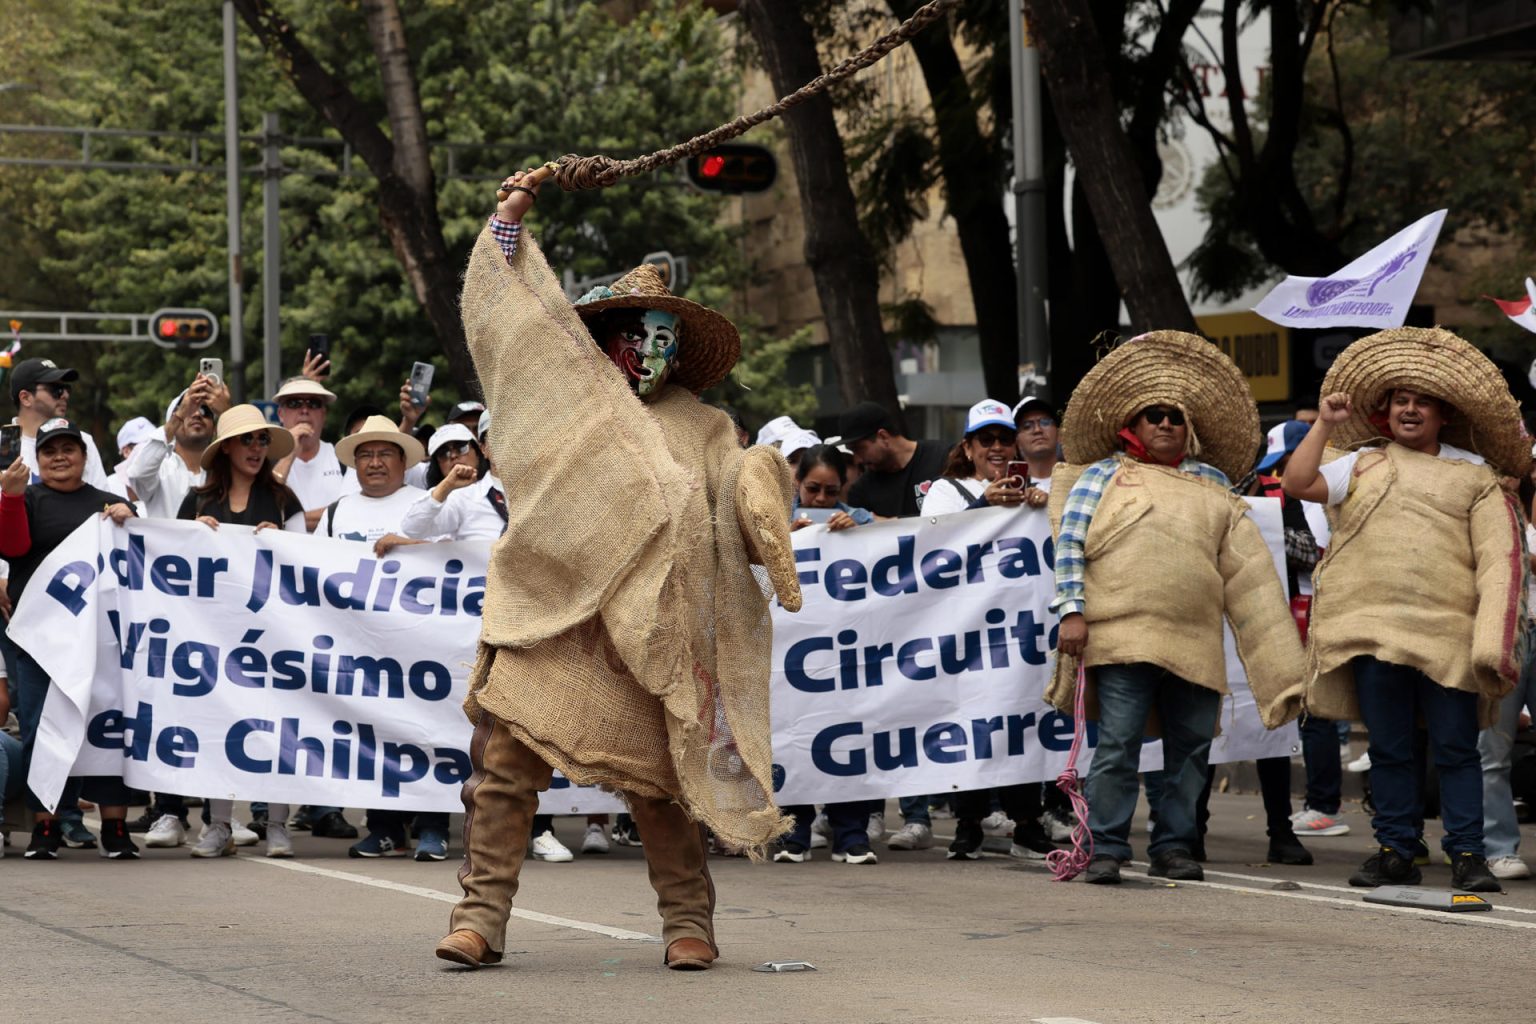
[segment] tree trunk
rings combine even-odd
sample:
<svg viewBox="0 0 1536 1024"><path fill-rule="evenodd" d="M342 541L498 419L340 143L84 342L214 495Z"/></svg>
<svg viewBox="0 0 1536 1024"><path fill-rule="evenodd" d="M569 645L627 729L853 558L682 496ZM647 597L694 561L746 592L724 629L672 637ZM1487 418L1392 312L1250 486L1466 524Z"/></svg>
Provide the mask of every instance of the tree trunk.
<svg viewBox="0 0 1536 1024"><path fill-rule="evenodd" d="M395 254L428 319L463 393L479 396L479 385L463 331L457 299L461 286L461 268L451 265L442 233L421 108L398 8L394 0L368 0L364 6L371 38L379 63L394 141L380 130L373 115L343 82L322 66L268 0L234 0L237 10L309 104L340 132L378 179L380 220Z"/></svg>
<svg viewBox="0 0 1536 1024"><path fill-rule="evenodd" d="M1017 289L1009 224L1003 201L1005 183L996 142L984 138L979 123L979 105L948 34L932 28L915 36L910 42L932 101L948 212L954 218L965 264L975 313L987 396L1011 405L1017 400L1019 357ZM892 13L904 21L920 7L919 0L887 0Z"/></svg>
<svg viewBox="0 0 1536 1024"><path fill-rule="evenodd" d="M879 303L879 267L871 246L859 226L854 196L848 179L845 152L829 100L824 93L784 113L799 190L806 235L804 254L814 277L845 404L872 399L900 416L890 350L885 339ZM739 9L777 93L784 96L822 73L814 35L794 0L743 0Z"/></svg>
<svg viewBox="0 0 1536 1024"><path fill-rule="evenodd" d="M1151 208L1141 166L1121 126L1120 113L1108 84L1108 71L1100 38L1085 0L1029 0L1029 15L1038 39L1044 73L1055 112L1124 296L1133 327L1138 330L1169 328L1196 331L1196 325Z"/></svg>

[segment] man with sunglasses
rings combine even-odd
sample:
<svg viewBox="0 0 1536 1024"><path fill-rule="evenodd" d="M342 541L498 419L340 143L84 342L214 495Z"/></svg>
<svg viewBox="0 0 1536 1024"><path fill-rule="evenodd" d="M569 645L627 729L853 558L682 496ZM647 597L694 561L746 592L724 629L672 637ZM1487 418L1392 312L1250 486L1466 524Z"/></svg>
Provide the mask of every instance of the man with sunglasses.
<svg viewBox="0 0 1536 1024"><path fill-rule="evenodd" d="M36 437L41 424L55 418L68 418L68 401L73 384L78 380L78 372L71 368L59 368L49 359L29 358L15 365L11 372L11 396L17 409L16 421L21 427L21 460L32 469L32 483L40 482L36 450ZM87 457L83 480L87 485L103 489L107 487L108 477L93 438L89 433L83 433Z"/></svg>
<svg viewBox="0 0 1536 1024"><path fill-rule="evenodd" d="M126 465L125 474L136 496L143 504L147 517L175 519L187 493L204 482L205 474L200 461L214 434L216 416L231 405L227 387L199 374L185 391L172 400L167 410L163 431L157 431L136 449Z"/></svg>
<svg viewBox="0 0 1536 1024"><path fill-rule="evenodd" d="M357 474L346 472L332 444L323 440L321 436L328 409L337 396L316 381L302 375L285 381L274 396L280 423L295 439L294 452L274 465L274 477L289 487L299 499L304 509L307 528L313 533L328 506L344 495L356 493L359 488Z"/></svg>

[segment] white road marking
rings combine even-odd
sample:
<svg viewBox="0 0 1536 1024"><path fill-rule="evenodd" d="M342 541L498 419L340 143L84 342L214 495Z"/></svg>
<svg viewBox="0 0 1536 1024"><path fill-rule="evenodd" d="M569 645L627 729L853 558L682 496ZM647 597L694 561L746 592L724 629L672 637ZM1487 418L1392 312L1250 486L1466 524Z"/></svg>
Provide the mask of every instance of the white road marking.
<svg viewBox="0 0 1536 1024"><path fill-rule="evenodd" d="M1096 1024L1096 1022L1089 1021L1080 1018L1066 1017L1047 1017L1045 1018L1037 1018L1031 1019L1031 1024Z"/></svg>
<svg viewBox="0 0 1536 1024"><path fill-rule="evenodd" d="M1332 885L1306 881L1292 880L1304 888L1361 896L1365 893L1361 888L1355 887ZM1232 872L1217 871L1206 869L1205 875L1271 884L1283 880L1275 877L1256 876ZM1505 912L1532 915L1536 915L1536 909L1508 906L1495 904L1496 912ZM1490 899L1496 898L1498 894L1488 894ZM1145 862L1132 862L1141 865Z"/></svg>
<svg viewBox="0 0 1536 1024"><path fill-rule="evenodd" d="M457 904L460 900L456 896L430 888L406 884L355 873L319 867L291 860L250 857L241 857L237 862L284 869L403 893L450 904ZM649 934L515 908L510 911L513 917L550 925L595 933L617 939L659 943L661 938Z"/></svg>

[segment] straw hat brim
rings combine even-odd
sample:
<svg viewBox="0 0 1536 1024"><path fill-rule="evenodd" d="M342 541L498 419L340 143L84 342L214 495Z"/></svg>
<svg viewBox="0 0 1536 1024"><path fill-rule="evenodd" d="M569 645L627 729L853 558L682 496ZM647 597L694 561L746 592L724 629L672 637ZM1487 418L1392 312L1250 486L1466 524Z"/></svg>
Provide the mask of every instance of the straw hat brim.
<svg viewBox="0 0 1536 1024"><path fill-rule="evenodd" d="M573 308L586 320L606 310L630 308L663 310L678 316L682 326L678 358L668 380L697 393L722 382L740 358L741 346L739 331L727 318L715 311L687 299L669 295L632 294L577 304Z"/></svg>
<svg viewBox="0 0 1536 1024"><path fill-rule="evenodd" d="M1378 332L1353 342L1338 356L1324 379L1322 394L1344 393L1352 398L1351 418L1335 426L1330 442L1347 449L1384 436L1368 417L1382 408L1391 389L1404 388L1439 398L1453 407L1439 437L1444 443L1478 453L1503 473L1521 477L1531 468L1531 441L1523 435L1520 409L1501 373L1486 355L1457 335L1441 328L1401 328Z"/></svg>
<svg viewBox="0 0 1536 1024"><path fill-rule="evenodd" d="M1073 393L1065 410L1060 435L1067 462L1085 465L1110 456L1121 449L1118 435L1136 413L1150 406L1163 405L1182 409L1193 426L1202 450L1198 458L1224 472L1232 482L1241 478L1253 464L1262 437L1257 408L1248 385L1235 363L1210 341L1186 332L1165 330L1151 332L1124 342L1108 354L1086 374Z"/></svg>
<svg viewBox="0 0 1536 1024"><path fill-rule="evenodd" d="M398 431L372 430L362 430L335 443L335 450L339 461L346 467L355 469L354 450L362 444L371 441L379 441L391 443L403 449L406 469L415 466L425 458L425 448L416 438Z"/></svg>
<svg viewBox="0 0 1536 1024"><path fill-rule="evenodd" d="M257 412L251 417L237 416L231 420L232 409L219 418L216 435L199 456L200 465L204 471L208 470L225 441L253 432L264 431L269 432L270 442L266 456L267 462L276 462L286 457L293 451L295 444L292 434L285 428L270 424Z"/></svg>

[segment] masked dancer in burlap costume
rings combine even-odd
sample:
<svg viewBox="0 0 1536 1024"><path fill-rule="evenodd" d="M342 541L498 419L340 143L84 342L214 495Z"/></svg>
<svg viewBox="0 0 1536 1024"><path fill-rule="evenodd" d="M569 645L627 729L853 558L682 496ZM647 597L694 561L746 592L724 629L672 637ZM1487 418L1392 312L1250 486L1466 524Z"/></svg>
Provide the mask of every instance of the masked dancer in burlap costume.
<svg viewBox="0 0 1536 1024"><path fill-rule="evenodd" d="M1497 368L1470 344L1444 329L1398 328L1359 339L1342 352L1325 378L1319 418L1292 456L1283 484L1287 493L1331 506L1332 542L1315 570L1305 707L1324 718L1361 719L1368 728L1376 850L1348 881L1360 887L1421 882L1415 856L1428 859L1414 734L1423 725L1438 769L1444 851L1451 859L1453 885L1476 892L1500 889L1484 858L1482 778L1477 742L1480 725L1491 724L1499 699L1513 688L1521 668L1525 597L1523 527L1513 499L1499 485L1498 473L1521 477L1530 466L1530 442L1522 435L1519 409Z"/></svg>
<svg viewBox="0 0 1536 1024"><path fill-rule="evenodd" d="M1272 729L1294 717L1299 706L1304 652L1269 550L1227 482L1248 470L1260 440L1256 407L1239 369L1211 341L1179 331L1154 331L1113 349L1083 378L1068 403L1061 432L1066 460L1052 473L1051 512L1057 530L1055 607L1061 616L1056 674L1046 700L1072 714L1079 666L1086 666L1086 714L1099 722L1098 742L1085 784L1094 852L1084 880L1101 884L1120 883L1120 865L1130 858L1129 831L1140 788L1139 763L1143 736L1162 735L1166 783L1149 850L1152 876L1201 880L1204 870L1191 855L1200 840L1195 808L1207 778L1208 756L1226 683L1223 620L1230 622L1262 719Z"/></svg>
<svg viewBox="0 0 1536 1024"><path fill-rule="evenodd" d="M639 829L663 924L664 963L673 968L705 969L717 956L712 924L714 892L707 868L704 824L724 843L758 849L789 826L772 801L768 676L771 636L766 584L791 611L801 604L787 521L792 482L785 462L773 448L740 449L730 419L694 394L723 380L739 356L739 335L725 317L668 293L654 267L642 267L571 305L534 241L519 229L538 187L524 172L504 182L500 205L470 256L462 303L466 333L494 425L488 445L506 487L507 530L492 548L480 648L465 708L474 722L471 779L465 784L464 893L436 955L469 966L498 962L538 799L556 768L574 783L606 786L624 793Z"/></svg>

